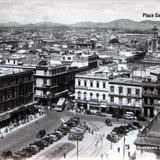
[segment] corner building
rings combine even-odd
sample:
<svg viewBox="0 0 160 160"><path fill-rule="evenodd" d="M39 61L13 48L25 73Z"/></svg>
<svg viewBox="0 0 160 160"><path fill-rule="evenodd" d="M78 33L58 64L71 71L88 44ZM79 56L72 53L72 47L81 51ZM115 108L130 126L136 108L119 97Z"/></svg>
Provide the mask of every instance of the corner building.
<svg viewBox="0 0 160 160"><path fill-rule="evenodd" d="M21 116L25 116L28 110L29 110L33 107L36 102L33 101L33 93L34 95L33 87L34 83L33 74L33 70L27 69L28 70L22 69L1 67L0 70L0 126L10 122L11 120L16 119L20 119Z"/></svg>

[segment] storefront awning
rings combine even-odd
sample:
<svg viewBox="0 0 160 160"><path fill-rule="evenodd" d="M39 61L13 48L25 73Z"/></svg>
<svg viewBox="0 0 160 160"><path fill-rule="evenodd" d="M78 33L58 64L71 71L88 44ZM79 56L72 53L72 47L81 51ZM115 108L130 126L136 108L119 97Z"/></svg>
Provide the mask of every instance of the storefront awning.
<svg viewBox="0 0 160 160"><path fill-rule="evenodd" d="M122 109L135 110L142 110L142 108L133 106L127 106L119 105L121 106L115 105L113 105L109 107L117 109L119 109L117 108Z"/></svg>

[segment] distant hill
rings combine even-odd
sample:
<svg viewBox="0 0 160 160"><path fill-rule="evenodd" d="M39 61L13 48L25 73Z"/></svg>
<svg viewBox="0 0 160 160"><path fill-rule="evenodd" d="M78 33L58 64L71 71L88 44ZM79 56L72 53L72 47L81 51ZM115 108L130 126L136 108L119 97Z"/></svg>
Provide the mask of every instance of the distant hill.
<svg viewBox="0 0 160 160"><path fill-rule="evenodd" d="M57 27L62 27L66 25L58 23L48 22L39 22L41 23L29 24L23 25L21 26L27 27L31 27L35 28L38 27L47 28L51 28L54 27L52 28Z"/></svg>
<svg viewBox="0 0 160 160"><path fill-rule="evenodd" d="M126 19L118 19L120 20L116 20L106 23L99 23L87 22L83 22L77 23L72 25L72 27L80 27L93 28L97 27L98 28L116 28L121 29L138 30L148 30L152 28L155 23L160 29L160 21L153 21L149 20L137 22L132 20Z"/></svg>
<svg viewBox="0 0 160 160"><path fill-rule="evenodd" d="M0 27L10 27L17 26L21 26L21 24L16 22L10 22L6 23L0 23Z"/></svg>
<svg viewBox="0 0 160 160"><path fill-rule="evenodd" d="M149 20L141 21L139 22L128 19L119 19L117 20L116 20L106 23L87 22L81 22L69 25L57 23L49 22L43 22L32 24L27 24L23 25L15 22L4 23L0 23L0 27L21 27L38 28L38 27L45 28L53 28L64 27L68 27L91 28L113 28L117 29L140 30L149 30L156 24L160 30L160 21L155 21Z"/></svg>

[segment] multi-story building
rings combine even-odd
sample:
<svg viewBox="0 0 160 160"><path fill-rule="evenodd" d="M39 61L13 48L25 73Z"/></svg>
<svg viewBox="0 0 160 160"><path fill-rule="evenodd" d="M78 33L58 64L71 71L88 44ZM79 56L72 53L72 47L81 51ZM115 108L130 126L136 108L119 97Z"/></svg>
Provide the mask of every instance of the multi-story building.
<svg viewBox="0 0 160 160"><path fill-rule="evenodd" d="M131 78L116 78L114 79L109 81L109 87L110 85L109 94L110 99L109 101L111 108L111 109L113 113L116 108L116 111L118 107L122 112L129 110L127 111L133 111L138 112L142 111L142 84L141 79Z"/></svg>
<svg viewBox="0 0 160 160"><path fill-rule="evenodd" d="M33 106L35 103L33 100L33 93L34 95L33 86L34 81L33 76L33 70L22 69L1 67L0 72L0 125L7 123L11 120L15 118L19 118L25 115L22 113L27 113L27 109L28 110L33 107Z"/></svg>
<svg viewBox="0 0 160 160"><path fill-rule="evenodd" d="M68 67L65 65L53 65L47 64L45 61L41 63L36 67L36 72L34 76L35 78L35 100L36 100L40 101L38 102L44 105L49 105L53 103L56 103L59 98L62 97L68 97L68 95L74 92L75 82L75 74L81 72L88 70L88 66L82 67L81 68L75 67Z"/></svg>
<svg viewBox="0 0 160 160"><path fill-rule="evenodd" d="M38 100L41 104L45 105L49 105L49 103L52 103L53 99L58 98L56 97L64 96L64 94L68 93L68 88L67 90L66 84L68 83L68 79L66 79L70 77L67 77L66 66L62 65L58 65L52 66L48 65L45 61L44 64L40 63L36 68L35 79L36 83L35 90L35 100Z"/></svg>
<svg viewBox="0 0 160 160"><path fill-rule="evenodd" d="M81 74L77 74L75 78L75 102L77 107L79 108L82 106L86 109L93 109L100 110L103 112L105 112L107 110L108 106L108 100L109 102L108 95L108 89L109 91L108 85L109 77L108 72L100 71L95 71L91 70L91 71Z"/></svg>
<svg viewBox="0 0 160 160"><path fill-rule="evenodd" d="M160 107L160 83L159 79L155 80L151 79L151 77L149 78L144 78L142 84L142 89L143 87L142 94L143 102L144 116L148 117L152 117L157 114L158 111L159 113ZM158 74L157 76L159 76Z"/></svg>

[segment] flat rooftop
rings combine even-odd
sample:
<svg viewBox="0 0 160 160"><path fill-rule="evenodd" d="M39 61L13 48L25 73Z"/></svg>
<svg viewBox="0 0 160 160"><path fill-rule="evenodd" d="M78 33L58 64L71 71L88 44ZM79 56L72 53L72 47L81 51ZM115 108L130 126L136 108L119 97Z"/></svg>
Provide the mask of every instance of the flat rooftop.
<svg viewBox="0 0 160 160"><path fill-rule="evenodd" d="M0 70L0 77L7 75L15 74L16 73L20 73L26 71L25 69L19 68L11 68L1 67Z"/></svg>
<svg viewBox="0 0 160 160"><path fill-rule="evenodd" d="M158 66L155 66L147 68L147 71L148 69L151 73L160 74L160 65L156 65Z"/></svg>
<svg viewBox="0 0 160 160"><path fill-rule="evenodd" d="M78 76L88 78L95 78L108 79L110 75L110 70L109 72L108 68L101 68L97 70L93 70L80 74L76 75Z"/></svg>
<svg viewBox="0 0 160 160"><path fill-rule="evenodd" d="M137 138L134 143L137 145L142 146L156 146L160 147L160 115L158 112L158 115L148 124L149 125L145 127L140 134L138 134Z"/></svg>
<svg viewBox="0 0 160 160"><path fill-rule="evenodd" d="M126 84L131 85L141 85L142 81L141 79L137 78L127 78L119 77L121 78L116 78L112 80L110 80L110 83L121 84L128 85Z"/></svg>

